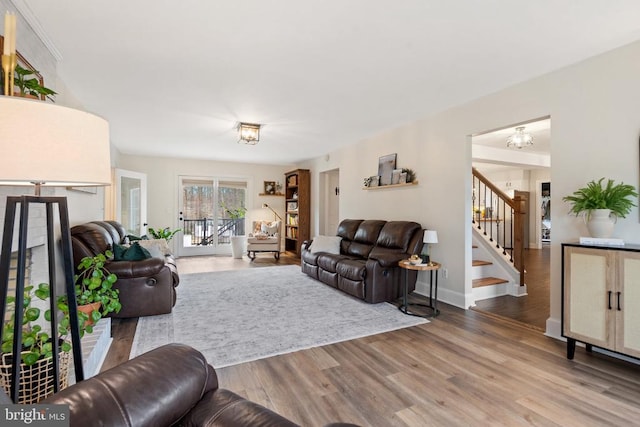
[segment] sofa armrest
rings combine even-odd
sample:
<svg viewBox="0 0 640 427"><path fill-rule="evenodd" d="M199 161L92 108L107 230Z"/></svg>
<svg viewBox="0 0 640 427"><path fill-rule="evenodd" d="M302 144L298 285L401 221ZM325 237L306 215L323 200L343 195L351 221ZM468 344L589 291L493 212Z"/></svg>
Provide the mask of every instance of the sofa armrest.
<svg viewBox="0 0 640 427"><path fill-rule="evenodd" d="M97 420L103 425L160 426L170 426L182 418L207 392L219 388L215 372L201 353L190 347L180 344L169 344L150 351L100 374L71 386L40 402L42 404L60 404L69 405L70 413L70 427L96 425Z"/></svg>
<svg viewBox="0 0 640 427"><path fill-rule="evenodd" d="M297 427L298 425L265 407L250 401L230 391L224 389L220 389L206 394L193 409L189 412L185 418L181 420L180 425L191 426L240 426L263 427Z"/></svg>
<svg viewBox="0 0 640 427"><path fill-rule="evenodd" d="M403 253L378 253L374 255L370 255L369 259L374 259L383 267L387 268L397 266L399 262L404 259L408 258L408 255Z"/></svg>
<svg viewBox="0 0 640 427"><path fill-rule="evenodd" d="M119 278L150 277L158 274L165 266L165 261L159 258L150 258L145 260L135 261L112 261L107 264L106 267L110 272L115 274Z"/></svg>

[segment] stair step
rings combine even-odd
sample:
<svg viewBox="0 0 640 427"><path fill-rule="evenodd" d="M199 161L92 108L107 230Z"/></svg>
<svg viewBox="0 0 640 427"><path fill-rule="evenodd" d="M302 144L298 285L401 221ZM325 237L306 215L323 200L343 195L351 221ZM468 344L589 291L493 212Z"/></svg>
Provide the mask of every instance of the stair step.
<svg viewBox="0 0 640 427"><path fill-rule="evenodd" d="M473 260L472 262L472 266L477 266L490 265L494 264L490 261L478 260Z"/></svg>
<svg viewBox="0 0 640 427"><path fill-rule="evenodd" d="M492 277L486 277L484 278L474 279L472 282L472 287L475 288L499 284L508 283L508 280Z"/></svg>

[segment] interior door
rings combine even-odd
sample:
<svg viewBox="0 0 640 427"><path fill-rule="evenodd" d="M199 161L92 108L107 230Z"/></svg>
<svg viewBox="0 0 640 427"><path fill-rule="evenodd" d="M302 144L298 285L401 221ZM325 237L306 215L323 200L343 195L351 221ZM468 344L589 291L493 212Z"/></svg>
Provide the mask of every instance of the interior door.
<svg viewBox="0 0 640 427"><path fill-rule="evenodd" d="M129 234L141 236L146 234L147 220L147 179L146 174L137 172L120 169L115 169L116 195L115 199L116 205L116 220L121 223Z"/></svg>
<svg viewBox="0 0 640 427"><path fill-rule="evenodd" d="M247 180L230 179L215 177L199 177L181 176L180 183L179 218L181 222L182 236L178 251L180 256L209 255L231 255L231 237L245 235L245 220L247 189Z"/></svg>

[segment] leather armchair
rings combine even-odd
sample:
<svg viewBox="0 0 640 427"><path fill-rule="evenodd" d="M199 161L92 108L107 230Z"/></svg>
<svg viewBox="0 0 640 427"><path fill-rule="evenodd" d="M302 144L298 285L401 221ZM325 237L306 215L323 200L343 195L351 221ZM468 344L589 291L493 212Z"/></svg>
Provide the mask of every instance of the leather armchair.
<svg viewBox="0 0 640 427"><path fill-rule="evenodd" d="M120 300L122 307L119 313L111 313L110 317L124 318L166 314L171 312L176 300L176 294L175 287L180 283L174 257L170 254L165 254L164 259L158 258L153 258L137 261L111 261L106 265L107 269L119 278L113 286L120 291ZM112 250L115 244L123 244L126 240L126 232L123 226L115 221L96 221L72 227L71 232L74 265L77 266L82 258L104 252L108 249Z"/></svg>
<svg viewBox="0 0 640 427"><path fill-rule="evenodd" d="M96 426L134 426L138 427L183 426L250 426L254 427L271 426L293 427L297 425L272 411L225 389L219 389L216 372L200 352L188 346L180 344L169 344L148 352L100 374L71 386L44 400L39 404L55 404L70 405L70 427Z"/></svg>

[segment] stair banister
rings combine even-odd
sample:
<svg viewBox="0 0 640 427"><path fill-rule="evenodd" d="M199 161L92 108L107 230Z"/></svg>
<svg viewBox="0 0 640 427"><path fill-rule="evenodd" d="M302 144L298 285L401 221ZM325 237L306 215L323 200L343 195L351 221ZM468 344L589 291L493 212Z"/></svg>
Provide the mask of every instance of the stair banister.
<svg viewBox="0 0 640 427"><path fill-rule="evenodd" d="M474 211L479 210L481 206L480 201L480 194L486 204L487 192L489 192L489 198L492 202L491 211L491 216L488 221L489 226L487 231L487 220L474 216L473 223L477 223L477 228L482 231L492 242L494 233L492 222L496 221L496 247L503 250L505 256L509 250L510 260L519 273L520 286L525 285L524 274L525 270L524 261L524 251L526 243L524 239L525 233L525 200L517 196L512 199L476 169L472 167L473 183L472 181L473 195L472 204ZM511 240L508 245L506 241L507 227L507 205L509 208L509 212L511 220ZM496 196L496 211L493 213L493 196ZM500 227L502 221L502 228L503 238L500 242ZM476 189L476 179L478 184Z"/></svg>

